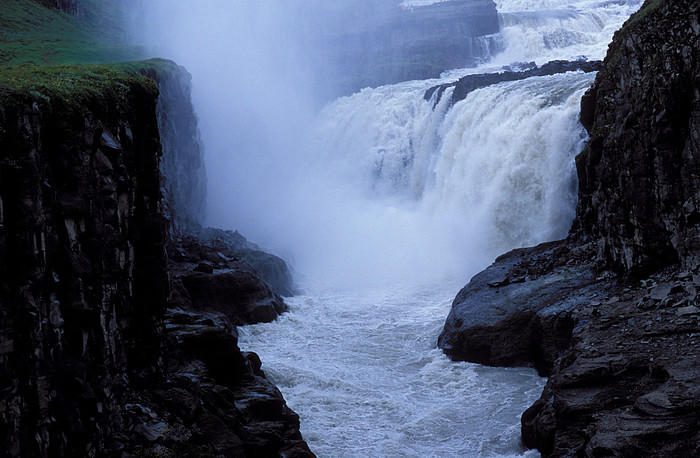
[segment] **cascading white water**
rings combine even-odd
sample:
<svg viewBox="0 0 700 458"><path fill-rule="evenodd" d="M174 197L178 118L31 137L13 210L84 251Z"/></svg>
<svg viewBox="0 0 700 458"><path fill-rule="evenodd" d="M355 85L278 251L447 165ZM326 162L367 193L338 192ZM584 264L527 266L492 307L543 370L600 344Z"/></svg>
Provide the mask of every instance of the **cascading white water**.
<svg viewBox="0 0 700 458"><path fill-rule="evenodd" d="M317 455L327 457L382 456L537 456L536 452L525 452L519 441L519 415L539 395L543 382L531 370L495 369L448 361L434 345L456 288L394 287L374 289L366 285L443 280L456 272L468 275L485 266L496 255L509 249L565 236L574 214L576 191L573 159L587 139L578 119L580 97L593 81L593 74L571 73L500 84L475 91L453 106L448 107L449 91L436 106L422 98L425 90L438 81L419 81L372 89L335 101L320 114L311 135L313 142L304 155L327 184L335 183L339 194L309 200L324 215L329 207L339 211L322 226L329 232L301 246L331 254L326 258L298 256L296 265L318 273L312 279L347 284L349 274L358 280L352 291L329 291L315 284L306 295L289 300L292 311L275 323L243 329L241 344L259 352L272 379L281 386L290 405L301 415L303 433ZM495 63L534 60L541 64L553 58L601 57L613 31L641 2L510 2L498 1L507 51Z"/></svg>
<svg viewBox="0 0 700 458"><path fill-rule="evenodd" d="M579 101L594 75L571 73L504 83L476 90L451 107L446 94L436 106L422 97L426 89L470 73L494 72L511 63L535 61L540 64L553 59L602 58L614 30L641 5L642 0L497 0L505 51L480 68L448 71L438 80L409 82L362 91L335 101L314 116L311 102L314 87L308 84L303 35L294 30L294 2L263 0L257 3L210 0L183 3L150 0L161 8L143 23L160 23L164 33L148 37L192 72L195 100L207 153L207 173L210 178L209 224L238 230L290 259L305 294L289 299L290 311L274 323L241 328L240 346L259 353L268 376L280 386L290 406L300 414L303 432L312 449L321 457L428 456L537 456L523 449L519 440L519 414L539 395L543 382L532 370L486 368L464 363L451 363L434 345L456 291L473 274L506 250L564 236L573 217L576 193L573 159L586 139L578 120Z"/></svg>

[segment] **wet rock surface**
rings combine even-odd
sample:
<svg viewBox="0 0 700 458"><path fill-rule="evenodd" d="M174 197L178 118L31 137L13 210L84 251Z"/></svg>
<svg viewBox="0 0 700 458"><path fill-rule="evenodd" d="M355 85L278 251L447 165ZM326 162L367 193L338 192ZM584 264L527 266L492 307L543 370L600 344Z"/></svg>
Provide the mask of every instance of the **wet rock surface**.
<svg viewBox="0 0 700 458"><path fill-rule="evenodd" d="M700 310L697 306L700 274L671 267L642 280L617 275L595 262L592 246L569 239L507 253L472 280L458 295L438 343L451 358L499 366L532 366L549 379L542 396L522 417L524 443L548 456L696 456L700 451L700 437L694 428L700 419L699 383L700 377Z"/></svg>
<svg viewBox="0 0 700 458"><path fill-rule="evenodd" d="M534 62L514 65L504 68L503 72L483 74L467 75L452 83L435 86L427 90L423 98L428 101L433 100L436 105L440 101L443 94L448 88L454 87L449 104L453 104L464 99L472 91L503 82L520 80L536 76L544 76L573 71L591 72L600 70L602 66L602 61L591 61L581 60L579 61L551 61L538 67Z"/></svg>
<svg viewBox="0 0 700 458"><path fill-rule="evenodd" d="M193 456L266 457L271 456L310 457L314 456L300 435L298 416L287 406L279 390L266 379L260 368L260 359L253 353L242 353L238 347L235 327L224 314L213 312L197 312L172 306L165 315L166 363L163 380L149 389L132 393L125 406L126 427L123 431L123 457L150 456Z"/></svg>
<svg viewBox="0 0 700 458"><path fill-rule="evenodd" d="M3 106L0 112L0 362L0 440L3 456L88 456L108 447L112 437L124 427L121 399L133 384L148 383L160 372L162 340L159 318L165 310L168 285L165 252L165 224L159 212L160 193L158 168L159 142L155 118L156 86L134 83L124 87L125 96L104 106L89 98L71 108L28 101Z"/></svg>
<svg viewBox="0 0 700 458"><path fill-rule="evenodd" d="M247 262L245 256L251 249L231 246L240 239L245 240L239 234L209 229L205 232L218 234L215 238L201 238L195 235L181 235L169 244L168 250L174 293L177 301L194 310L218 311L224 314L236 325L241 325L272 321L280 314L288 309L280 295L273 291L258 274L256 269ZM283 260L260 252L272 259L281 261L280 271L290 275ZM288 292L292 284L283 284L283 291Z"/></svg>
<svg viewBox="0 0 700 458"><path fill-rule="evenodd" d="M587 297L595 295L597 287L595 265L589 261L590 250L565 241L542 244L536 248L515 250L498 258L494 264L474 277L455 299L438 344L452 359L463 360L496 366L514 366L533 365L544 375L550 371L555 361L569 346L573 324L571 315L586 304Z"/></svg>
<svg viewBox="0 0 700 458"><path fill-rule="evenodd" d="M621 270L652 271L660 266L678 262L688 265L698 265L700 249L698 193L700 182L700 48L699 4L692 0L649 2L617 32L605 60L604 69L598 74L595 84L584 99L582 119L591 136L588 146L577 158L579 182L579 204L575 229L595 237L602 257Z"/></svg>

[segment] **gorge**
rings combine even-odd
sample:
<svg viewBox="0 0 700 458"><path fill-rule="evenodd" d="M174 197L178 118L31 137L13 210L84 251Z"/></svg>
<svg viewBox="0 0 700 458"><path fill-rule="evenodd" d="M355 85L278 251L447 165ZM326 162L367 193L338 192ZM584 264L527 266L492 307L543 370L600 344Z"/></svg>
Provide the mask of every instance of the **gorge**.
<svg viewBox="0 0 700 458"><path fill-rule="evenodd" d="M131 45L71 37L58 30L107 18L102 1L14 1L3 5L0 82L0 424L5 456L535 456L602 456L691 456L698 452L697 360L696 161L698 154L698 6L692 1L524 0L366 3L351 0L332 6L270 2L234 5L222 0L202 0L193 5L155 1L125 1L116 28L132 37ZM21 30L30 23L42 30L41 44ZM412 45L409 31L423 14L426 23ZM238 230L289 262L268 254L234 230ZM111 62L151 56L160 58L117 64ZM481 19L458 28L464 16ZM49 31L54 48L44 51Z"/></svg>

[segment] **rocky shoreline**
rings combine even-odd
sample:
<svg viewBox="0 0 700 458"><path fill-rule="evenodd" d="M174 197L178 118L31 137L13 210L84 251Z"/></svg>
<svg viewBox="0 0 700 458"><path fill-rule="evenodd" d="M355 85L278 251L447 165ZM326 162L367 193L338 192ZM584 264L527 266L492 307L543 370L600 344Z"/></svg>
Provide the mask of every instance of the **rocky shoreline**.
<svg viewBox="0 0 700 458"><path fill-rule="evenodd" d="M586 244L572 238L527 249L516 250L500 257L492 266L476 276L458 295L438 343L451 358L498 366L532 366L549 379L542 396L522 417L524 444L549 456L695 456L700 439L695 426L700 419L700 364L700 309L695 305L700 287L700 273L672 266L643 279L618 275L590 261L595 252Z"/></svg>
<svg viewBox="0 0 700 458"><path fill-rule="evenodd" d="M594 85L582 101L582 122L592 135L587 147L576 159L579 178L579 204L571 235L565 240L512 251L479 274L457 295L438 344L453 359L503 366L532 366L549 379L541 397L522 417L523 442L529 447L539 449L544 456L681 456L700 455L700 363L700 328L697 205L700 147L700 31L697 1L648 1L616 34Z"/></svg>

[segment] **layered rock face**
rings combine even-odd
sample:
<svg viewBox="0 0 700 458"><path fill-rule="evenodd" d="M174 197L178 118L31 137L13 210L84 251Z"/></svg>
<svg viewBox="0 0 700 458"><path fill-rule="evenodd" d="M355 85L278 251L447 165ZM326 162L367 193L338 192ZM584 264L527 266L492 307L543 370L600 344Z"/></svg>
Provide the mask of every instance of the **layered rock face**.
<svg viewBox="0 0 700 458"><path fill-rule="evenodd" d="M577 217L572 233L566 240L515 251L498 258L492 266L476 276L456 297L438 344L453 358L494 365L533 366L550 378L541 397L522 417L523 442L547 456L697 456L700 452L700 401L700 366L696 363L700 353L700 273L696 215L699 132L700 84L698 64L700 49L699 3L692 1L672 1L651 0L618 31L595 83L582 102L582 121L592 134L588 147L577 159L580 189Z"/></svg>
<svg viewBox="0 0 700 458"><path fill-rule="evenodd" d="M584 100L583 122L592 135L588 147L577 159L579 182L579 205L576 229L600 241L600 255L618 268L626 270L650 270L679 260L688 266L696 266L700 260L700 134L700 26L697 1L649 1L616 35L594 86Z"/></svg>
<svg viewBox="0 0 700 458"><path fill-rule="evenodd" d="M90 96L69 107L58 101L49 104L27 99L2 105L0 162L0 295L2 351L0 356L3 442L8 456L82 456L106 447L110 436L122 427L120 398L129 383L144 383L160 370L162 335L160 319L165 310L168 287L165 253L165 227L160 211L159 140L155 118L156 86L133 83L118 97L104 104Z"/></svg>
<svg viewBox="0 0 700 458"><path fill-rule="evenodd" d="M0 86L0 350L0 456L20 457L81 456L313 456L300 436L298 416L287 407L280 392L265 378L256 355L239 351L234 324L273 320L286 306L257 275L254 269L223 247L188 236L172 236L167 229L185 226L170 224L165 216L189 211L188 205L171 207L163 184L177 182L177 176L164 183L160 171L161 148L157 107L174 105L161 99L173 91L159 92L155 82L134 74L145 73L165 87L179 87L188 76L169 61L153 61L117 67L75 67L19 69L16 78L39 82L31 89ZM209 301L194 288L183 293L176 282L197 275L201 285L218 285L216 301ZM185 125L197 124L190 109ZM169 261L165 248L180 257ZM228 282L216 278L228 269ZM189 97L187 91L174 91L176 96Z"/></svg>

